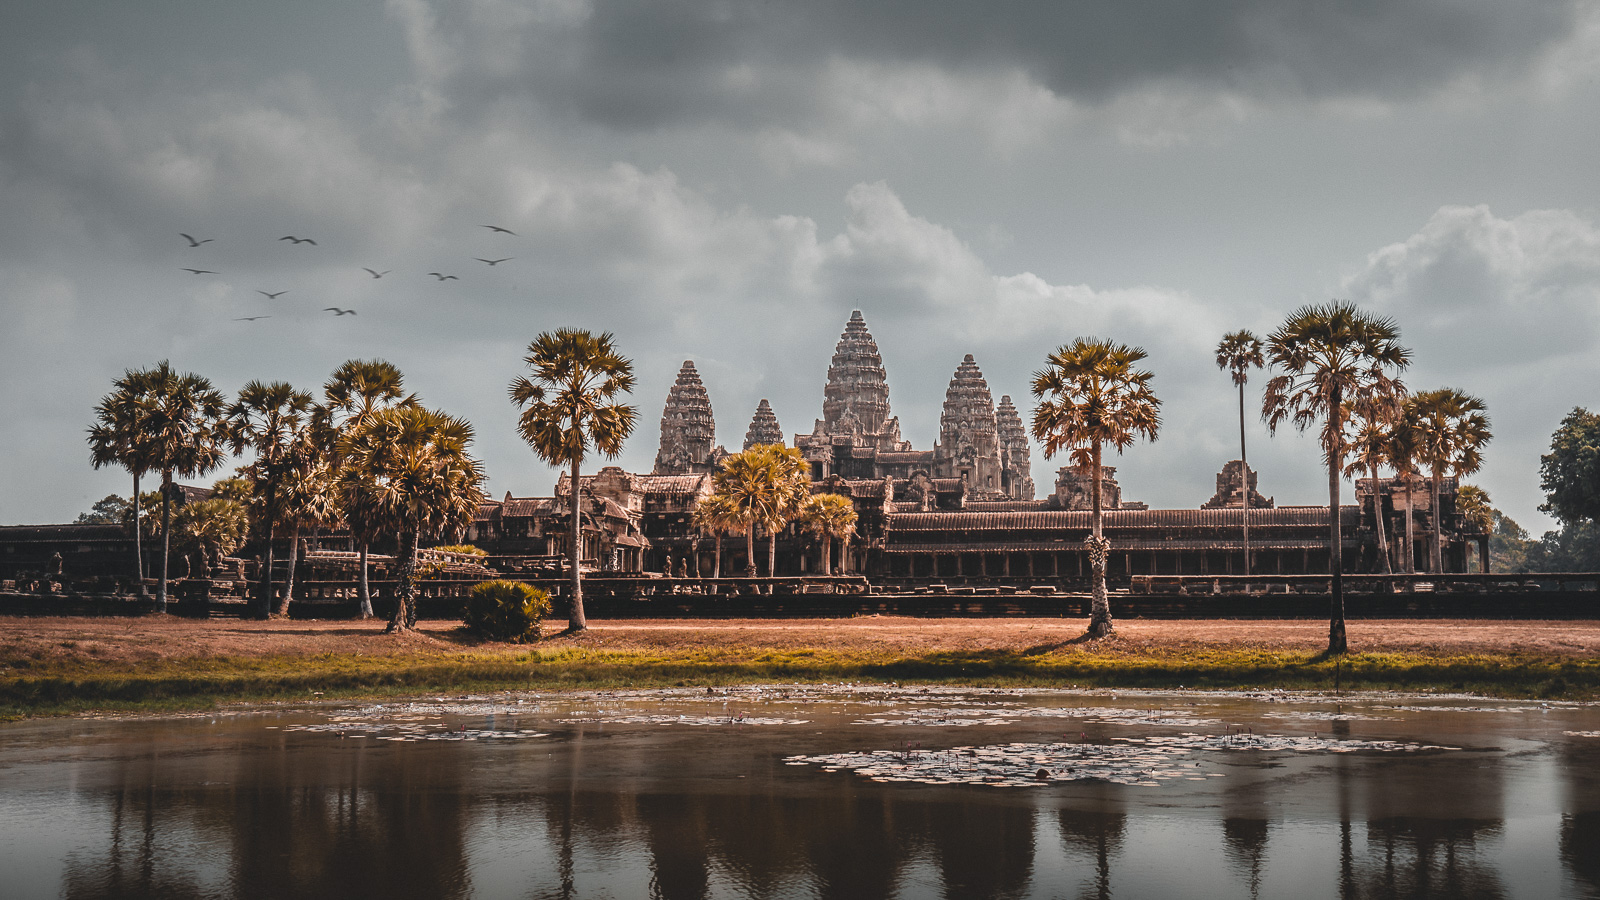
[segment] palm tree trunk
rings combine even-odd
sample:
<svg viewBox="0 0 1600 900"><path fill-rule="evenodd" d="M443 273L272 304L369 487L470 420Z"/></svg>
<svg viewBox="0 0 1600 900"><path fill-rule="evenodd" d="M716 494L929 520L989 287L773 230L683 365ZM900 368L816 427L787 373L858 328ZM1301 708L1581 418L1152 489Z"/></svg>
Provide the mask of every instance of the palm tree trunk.
<svg viewBox="0 0 1600 900"><path fill-rule="evenodd" d="M1383 574L1392 574L1382 503L1381 486L1378 475L1378 467L1374 464L1370 469L1373 486L1373 504L1376 530Z"/></svg>
<svg viewBox="0 0 1600 900"><path fill-rule="evenodd" d="M821 535L821 555L822 573L824 577L831 576L831 564L832 536L825 532Z"/></svg>
<svg viewBox="0 0 1600 900"><path fill-rule="evenodd" d="M163 614L167 612L168 589L168 569L170 553L170 510L171 480L170 473L164 471L162 489L162 543L161 571L155 611Z"/></svg>
<svg viewBox="0 0 1600 900"><path fill-rule="evenodd" d="M1110 635L1113 629L1107 593L1106 578L1107 546L1102 534L1101 447L1097 442L1093 448L1091 461L1092 521L1091 546L1089 550L1091 565L1091 618L1087 634L1094 639Z"/></svg>
<svg viewBox="0 0 1600 900"><path fill-rule="evenodd" d="M745 577L752 578L756 576L756 571L754 551L754 535L755 525L752 521L746 529L747 545L747 564L745 568Z"/></svg>
<svg viewBox="0 0 1600 900"><path fill-rule="evenodd" d="M717 533L714 537L715 544L714 551L714 558L713 579L720 579L720 564L722 552L722 535Z"/></svg>
<svg viewBox="0 0 1600 900"><path fill-rule="evenodd" d="M1348 651L1343 592L1342 565L1342 526L1340 514L1340 489L1341 447L1336 443L1327 448L1329 475L1329 509L1331 594L1330 601L1330 623L1328 655L1342 655ZM1342 425L1339 420L1340 399L1339 392L1335 387L1331 402L1329 430L1332 440L1337 441L1342 437Z"/></svg>
<svg viewBox="0 0 1600 900"><path fill-rule="evenodd" d="M1405 484L1406 506L1406 518L1405 522L1406 542L1404 561L1404 571L1408 574L1414 574L1415 570L1413 501L1411 480L1408 475Z"/></svg>
<svg viewBox="0 0 1600 900"><path fill-rule="evenodd" d="M270 616L275 598L273 586L274 547L275 539L275 524L269 515L267 523L266 545L264 553L261 574L260 596L255 613L256 619L267 620Z"/></svg>
<svg viewBox="0 0 1600 900"><path fill-rule="evenodd" d="M273 615L279 617L286 616L292 600L292 593L294 586L300 539L298 522L292 529L289 544L289 552L286 577L282 598L273 611Z"/></svg>
<svg viewBox="0 0 1600 900"><path fill-rule="evenodd" d="M407 631L414 627L416 620L417 561L420 536L420 530L413 530L407 541L403 536L400 547L401 559L396 572L396 607L391 621L386 629L386 634Z"/></svg>
<svg viewBox="0 0 1600 900"><path fill-rule="evenodd" d="M583 604L581 574L581 523L579 469L580 463L575 457L571 462L570 471L571 482L570 499L571 522L570 526L571 548L570 558L571 570L571 606L569 616L569 632L580 632L587 628Z"/></svg>
<svg viewBox="0 0 1600 900"><path fill-rule="evenodd" d="M368 555L370 540L363 539L359 546L359 562L358 589L361 619L370 619L375 616L372 607L369 580Z"/></svg>
<svg viewBox="0 0 1600 900"><path fill-rule="evenodd" d="M777 532L774 530L769 532L768 565L767 573L769 578L775 577L775 552Z"/></svg>
<svg viewBox="0 0 1600 900"><path fill-rule="evenodd" d="M140 472L133 472L133 507L134 537L136 561L136 571L139 582L136 593L143 594L143 582L145 567L142 552L142 543L140 513Z"/></svg>
<svg viewBox="0 0 1600 900"><path fill-rule="evenodd" d="M1242 516L1243 538L1244 573L1248 577L1251 573L1250 542L1249 533L1251 502L1245 435L1244 400L1244 386L1241 382L1239 389L1240 428L1242 479Z"/></svg>
<svg viewBox="0 0 1600 900"><path fill-rule="evenodd" d="M1442 541L1442 510L1441 503L1442 481L1442 473L1436 467L1431 473L1432 529L1430 552L1430 556L1432 571L1437 574L1443 574Z"/></svg>

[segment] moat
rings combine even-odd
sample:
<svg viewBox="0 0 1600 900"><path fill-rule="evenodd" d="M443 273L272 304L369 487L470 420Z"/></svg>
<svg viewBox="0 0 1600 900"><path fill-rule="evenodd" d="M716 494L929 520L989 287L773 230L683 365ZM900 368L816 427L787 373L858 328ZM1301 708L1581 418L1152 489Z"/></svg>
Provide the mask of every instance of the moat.
<svg viewBox="0 0 1600 900"><path fill-rule="evenodd" d="M0 727L0 864L7 897L665 897L1349 897L1365 896L1582 897L1600 892L1600 708L1587 704L1498 701L1469 697L1254 695L778 685L759 688L468 696L154 717L34 721Z"/></svg>

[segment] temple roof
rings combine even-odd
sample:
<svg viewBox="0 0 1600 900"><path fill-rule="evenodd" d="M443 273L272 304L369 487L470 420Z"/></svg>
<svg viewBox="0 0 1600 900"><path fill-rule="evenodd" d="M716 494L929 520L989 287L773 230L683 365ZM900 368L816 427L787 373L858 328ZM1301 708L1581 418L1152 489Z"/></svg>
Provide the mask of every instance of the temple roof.
<svg viewBox="0 0 1600 900"><path fill-rule="evenodd" d="M869 331L860 311L856 310L852 314L839 340L828 371L824 404L824 429L830 433L838 431L878 434L886 429L890 415L887 377L878 348Z"/></svg>
<svg viewBox="0 0 1600 900"><path fill-rule="evenodd" d="M665 474L684 469L690 465L704 463L711 452L715 439L715 424L709 398L692 360L685 360L665 402L661 423L661 438L654 471Z"/></svg>

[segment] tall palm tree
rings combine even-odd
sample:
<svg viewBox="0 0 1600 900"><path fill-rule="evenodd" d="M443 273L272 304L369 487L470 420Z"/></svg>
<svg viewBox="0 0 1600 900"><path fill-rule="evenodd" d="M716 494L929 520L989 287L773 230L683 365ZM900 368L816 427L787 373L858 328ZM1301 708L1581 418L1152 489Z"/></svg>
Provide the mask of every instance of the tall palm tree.
<svg viewBox="0 0 1600 900"><path fill-rule="evenodd" d="M138 423L141 436L138 441L151 470L160 471L162 478L162 564L156 604L156 612L166 613L171 542L171 509L176 477L198 477L216 468L224 457L225 424L222 419L227 400L206 378L190 373L177 373L166 360L137 375L136 383L143 398Z"/></svg>
<svg viewBox="0 0 1600 900"><path fill-rule="evenodd" d="M1102 448L1108 444L1121 454L1141 436L1154 442L1160 429L1160 401L1149 386L1154 374L1135 366L1147 357L1145 350L1092 337L1080 337L1046 357L1047 367L1033 376L1032 394L1040 400L1033 414L1032 435L1044 444L1046 458L1067 450L1074 464L1090 467L1092 482L1092 532L1086 543L1092 570L1091 619L1087 634L1095 638L1109 635L1113 629L1105 581L1106 558L1109 545L1102 533Z"/></svg>
<svg viewBox="0 0 1600 900"><path fill-rule="evenodd" d="M1344 413L1346 401L1361 402L1380 392L1394 392L1394 374L1409 364L1410 351L1400 346L1398 328L1391 320L1366 314L1347 302L1338 301L1306 306L1294 311L1267 340L1271 365L1282 373L1269 380L1263 403L1263 415L1271 432L1286 420L1303 432L1322 422L1319 438L1328 472L1331 591L1329 654L1342 654L1348 651L1343 601L1340 481L1348 445Z"/></svg>
<svg viewBox="0 0 1600 900"><path fill-rule="evenodd" d="M289 529L289 552L282 598L273 611L273 615L286 616L292 599L303 528L324 528L340 520L339 497L335 484L336 474L334 468L323 449L309 434L295 441L289 450L279 486L279 505L283 525Z"/></svg>
<svg viewBox="0 0 1600 900"><path fill-rule="evenodd" d="M146 387L149 375L143 371L126 370L123 376L113 382L113 390L104 397L96 408L96 422L88 431L92 465L96 470L107 465L121 465L133 476L133 523L137 577L142 581L145 575L140 522L140 477L154 467L144 431L143 418L147 410Z"/></svg>
<svg viewBox="0 0 1600 900"><path fill-rule="evenodd" d="M570 465L570 538L571 606L568 631L577 632L587 628L583 605L581 574L580 466L591 446L610 459L618 456L637 419L637 408L617 402L621 395L631 392L635 382L631 361L617 353L612 333L597 335L582 330L562 329L539 334L530 344L524 361L532 370L531 376L519 376L509 384L511 401L521 409L517 431L541 459L552 465Z"/></svg>
<svg viewBox="0 0 1600 900"><path fill-rule="evenodd" d="M379 411L340 439L339 452L345 463L340 473L339 490L348 517L366 530L400 534L400 562L397 569L397 605L387 631L402 632L415 626L418 573L417 558L422 536L444 534L467 526L483 499L481 464L467 452L474 435L470 424L440 412L417 408L392 408Z"/></svg>
<svg viewBox="0 0 1600 900"><path fill-rule="evenodd" d="M1406 513L1404 518L1405 548L1401 561L1405 574L1414 574L1416 570L1416 554L1414 494L1420 479L1420 455L1419 432L1415 418L1408 405L1402 404L1401 412L1389 429L1389 438L1383 452L1387 464L1394 470L1403 490ZM1412 585L1408 582L1406 590L1412 590Z"/></svg>
<svg viewBox="0 0 1600 900"><path fill-rule="evenodd" d="M1383 494L1379 480L1380 468L1390 464L1390 454L1394 444L1394 429L1401 420L1404 388L1398 381L1391 381L1392 391L1375 393L1364 401L1346 401L1346 420L1354 425L1350 446L1351 458L1344 471L1345 476L1354 477L1361 472L1368 472L1373 488L1373 512L1382 570L1386 575L1392 572L1383 506Z"/></svg>
<svg viewBox="0 0 1600 900"><path fill-rule="evenodd" d="M1249 530L1251 503L1251 494L1245 441L1244 390L1250 369L1265 366L1262 340L1247 329L1225 334L1216 349L1216 363L1220 369L1231 372L1231 377L1239 392L1241 464L1243 470L1242 513L1244 575L1251 575L1251 564Z"/></svg>
<svg viewBox="0 0 1600 900"><path fill-rule="evenodd" d="M803 508L801 520L807 530L818 536L822 543L822 575L831 575L831 561L832 541L836 538L844 542L854 533L858 517L851 499L840 494L824 493L810 497ZM843 557L843 544L841 544L841 564Z"/></svg>
<svg viewBox="0 0 1600 900"><path fill-rule="evenodd" d="M334 469L340 466L337 450L338 437L364 422L379 410L392 407L417 408L421 404L416 394L405 393L402 372L393 364L381 359L365 360L348 360L336 368L324 386L324 397L313 412L314 427ZM359 550L358 589L361 617L369 619L373 617L370 594L368 557L373 536L351 529Z"/></svg>
<svg viewBox="0 0 1600 900"><path fill-rule="evenodd" d="M1487 550L1487 536L1493 531L1495 511L1487 491L1477 485L1459 485L1457 494L1456 505L1457 512L1482 536L1484 543L1480 548L1480 569L1483 574L1489 574L1489 560Z"/></svg>
<svg viewBox="0 0 1600 900"><path fill-rule="evenodd" d="M700 531L711 537L714 543L714 557L713 578L720 578L720 568L723 534L743 534L745 528L740 511L730 498L724 495L714 493L699 501L693 515L694 524Z"/></svg>
<svg viewBox="0 0 1600 900"><path fill-rule="evenodd" d="M1417 433L1420 459L1429 467L1432 508L1432 530L1430 552L1431 570L1436 573L1443 573L1441 495L1442 479L1448 472L1462 477L1478 471L1482 465L1482 450L1492 438L1484 402L1452 387L1417 393L1411 397L1408 405Z"/></svg>
<svg viewBox="0 0 1600 900"><path fill-rule="evenodd" d="M236 454L250 450L257 457L244 471L253 485L255 504L266 532L266 547L256 614L258 618L266 619L285 604L276 604L273 583L274 549L277 528L286 518L282 500L282 486L294 467L292 451L296 443L310 438L312 396L284 382L267 383L253 380L242 388L237 399L228 410L228 441Z"/></svg>
<svg viewBox="0 0 1600 900"><path fill-rule="evenodd" d="M782 468L775 460L773 452L786 449L778 445L758 445L723 459L721 468L713 475L713 489L716 502L727 504L737 527L746 537L747 551L745 577L756 576L754 533L758 527L771 533L785 521L784 512L787 501L780 475Z"/></svg>
<svg viewBox="0 0 1600 900"><path fill-rule="evenodd" d="M778 535L788 524L801 516L810 497L810 466L800 449L774 444L765 446L767 463L771 467L777 503L773 517L763 525L768 534L768 577L775 577L776 542Z"/></svg>

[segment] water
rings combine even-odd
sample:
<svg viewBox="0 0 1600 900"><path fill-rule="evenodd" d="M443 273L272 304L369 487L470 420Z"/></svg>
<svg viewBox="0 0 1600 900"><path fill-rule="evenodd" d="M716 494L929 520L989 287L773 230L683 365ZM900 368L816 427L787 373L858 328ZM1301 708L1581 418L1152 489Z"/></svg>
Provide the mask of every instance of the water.
<svg viewBox="0 0 1600 900"><path fill-rule="evenodd" d="M827 897L1600 897L1600 707L1455 698L1252 696L866 688L838 686L466 697L195 716L21 723L0 727L0 894L7 898L367 897L796 898Z"/></svg>

